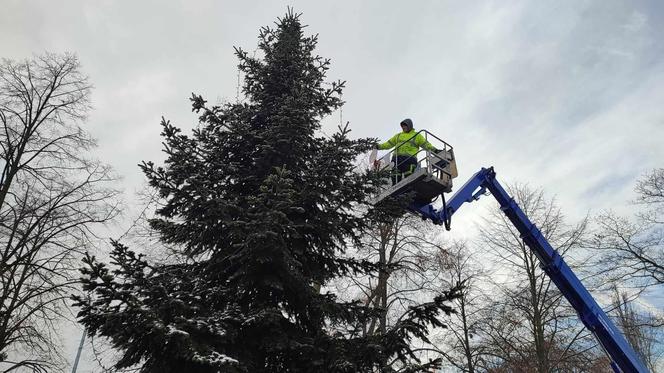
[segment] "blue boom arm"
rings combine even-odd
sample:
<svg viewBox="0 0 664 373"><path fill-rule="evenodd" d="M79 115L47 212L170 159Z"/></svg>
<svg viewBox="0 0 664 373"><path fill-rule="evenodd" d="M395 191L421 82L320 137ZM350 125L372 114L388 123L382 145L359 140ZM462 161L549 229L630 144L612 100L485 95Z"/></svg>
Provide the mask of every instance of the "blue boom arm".
<svg viewBox="0 0 664 373"><path fill-rule="evenodd" d="M611 365L616 373L644 373L648 372L632 348L563 259L545 238L537 227L529 219L514 200L504 189L496 179L493 168L482 168L446 203L444 208L437 210L430 204L424 205L411 205L410 209L426 218L430 219L436 224L442 224L448 219L466 202L473 202L489 191L499 203L501 209L521 234L521 238L536 255L540 261L542 268L577 312L582 322L595 336L612 360Z"/></svg>

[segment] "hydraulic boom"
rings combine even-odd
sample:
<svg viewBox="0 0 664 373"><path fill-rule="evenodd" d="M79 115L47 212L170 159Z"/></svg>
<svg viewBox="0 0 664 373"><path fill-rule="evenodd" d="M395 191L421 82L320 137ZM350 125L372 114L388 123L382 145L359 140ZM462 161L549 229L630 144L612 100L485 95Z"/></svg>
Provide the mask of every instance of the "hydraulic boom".
<svg viewBox="0 0 664 373"><path fill-rule="evenodd" d="M540 260L541 266L576 311L584 325L592 332L612 360L611 365L616 373L648 373L647 369L632 348L563 259L545 238L537 227L533 224L514 200L504 189L496 179L495 171L491 168L483 168L472 177L441 209L437 210L430 204L419 205L414 203L409 208L423 217L430 219L436 224L444 224L465 203L477 200L488 192L498 201L501 209L521 234L521 238Z"/></svg>

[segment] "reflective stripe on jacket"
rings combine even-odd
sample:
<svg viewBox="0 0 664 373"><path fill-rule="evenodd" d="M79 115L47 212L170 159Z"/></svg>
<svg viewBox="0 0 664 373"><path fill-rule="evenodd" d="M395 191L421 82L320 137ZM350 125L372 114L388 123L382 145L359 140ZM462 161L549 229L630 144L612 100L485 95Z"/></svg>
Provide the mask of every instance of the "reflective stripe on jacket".
<svg viewBox="0 0 664 373"><path fill-rule="evenodd" d="M413 156L417 154L419 147L431 151L435 149L424 137L421 133L416 135L417 132L413 128L408 133L400 132L385 142L379 145L378 149L384 150L399 146L395 151L395 155L402 155Z"/></svg>

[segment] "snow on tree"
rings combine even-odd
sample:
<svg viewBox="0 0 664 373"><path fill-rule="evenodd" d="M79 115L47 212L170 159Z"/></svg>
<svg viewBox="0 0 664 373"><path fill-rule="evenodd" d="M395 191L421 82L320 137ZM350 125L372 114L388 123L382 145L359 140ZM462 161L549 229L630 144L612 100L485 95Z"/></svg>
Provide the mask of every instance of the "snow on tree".
<svg viewBox="0 0 664 373"><path fill-rule="evenodd" d="M83 283L90 296L74 298L81 309L79 317L90 335L106 336L122 354L116 368L138 366L141 372L356 372L392 371L388 363L398 359L404 371L426 371L440 362L420 362L411 348L412 339L426 339L429 328L446 326L438 317L452 311L447 302L457 296L457 289L451 289L428 303L412 308L383 335L362 336L361 327L375 312L359 303L339 301L333 293L320 293L317 286L337 277L366 273L378 269L370 263L342 256L348 244L358 242L367 223L363 211L377 178L370 173L355 170L355 158L373 146L373 139L351 140L347 125L330 137L319 136L320 120L341 106L342 81L324 84L330 61L313 54L318 37L304 35L299 16L290 11L271 28L262 28L259 38L260 57L254 57L240 49L235 49L243 75L245 102L209 107L201 96L192 96L193 110L200 114L200 127L189 137L167 121L162 121L166 158L163 168L146 161L141 166L151 186L157 189L164 200L151 224L165 244L180 248L187 259L175 264L152 264L119 242L113 242L111 267L90 256L84 259Z"/></svg>

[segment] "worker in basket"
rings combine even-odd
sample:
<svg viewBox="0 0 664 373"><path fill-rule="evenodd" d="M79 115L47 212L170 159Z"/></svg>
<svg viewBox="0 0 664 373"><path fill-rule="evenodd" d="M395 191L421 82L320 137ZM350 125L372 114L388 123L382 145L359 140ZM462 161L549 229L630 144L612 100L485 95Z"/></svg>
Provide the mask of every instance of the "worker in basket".
<svg viewBox="0 0 664 373"><path fill-rule="evenodd" d="M396 147L392 159L396 169L395 173L392 174L392 184L396 184L403 178L413 173L417 166L417 153L420 148L434 152L434 153L439 151L428 142L422 134L418 134L413 127L413 120L406 118L400 124L402 130L387 141L381 144L377 144L376 148L380 150L386 150Z"/></svg>

